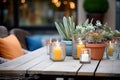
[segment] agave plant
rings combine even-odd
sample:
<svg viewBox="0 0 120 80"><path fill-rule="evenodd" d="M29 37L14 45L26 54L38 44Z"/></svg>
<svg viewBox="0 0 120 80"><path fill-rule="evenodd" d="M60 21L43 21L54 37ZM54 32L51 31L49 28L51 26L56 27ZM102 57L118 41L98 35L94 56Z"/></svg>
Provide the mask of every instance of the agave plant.
<svg viewBox="0 0 120 80"><path fill-rule="evenodd" d="M55 25L57 29L57 30L61 37L65 40L72 40L72 38L75 28L75 24L73 20L73 17L68 17L68 18L64 16L63 18L63 22L56 22L55 20Z"/></svg>

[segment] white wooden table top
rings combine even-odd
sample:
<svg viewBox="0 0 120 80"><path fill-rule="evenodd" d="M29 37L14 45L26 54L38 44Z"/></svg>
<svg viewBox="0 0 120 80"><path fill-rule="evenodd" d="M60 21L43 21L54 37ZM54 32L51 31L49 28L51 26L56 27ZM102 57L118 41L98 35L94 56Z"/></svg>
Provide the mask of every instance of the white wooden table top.
<svg viewBox="0 0 120 80"><path fill-rule="evenodd" d="M1 64L0 65L0 74L27 74L25 73L30 74L34 74L51 75L63 75L68 76L66 75L81 76L94 76L95 73L95 76L120 76L120 60L110 61L112 60L102 60L99 65L99 61L95 60L92 60L90 64L82 64L78 61L80 60L74 60L72 57L68 56L66 57L64 61L60 62L55 62L51 60L50 59L48 54L47 53L46 47L42 47L44 48L41 48L32 52L15 59L5 63Z"/></svg>
<svg viewBox="0 0 120 80"><path fill-rule="evenodd" d="M82 64L79 63L79 60L75 60L71 57L66 57L66 59L62 62L54 62L49 59L45 61L47 62L40 63L39 65L33 67L28 70L28 74L36 74L34 73L39 74L42 73L40 74L54 75L76 75L77 70L79 69Z"/></svg>
<svg viewBox="0 0 120 80"><path fill-rule="evenodd" d="M83 65L79 71L78 72L79 77L80 75L85 76L94 76L94 73L96 69L99 62L98 60L92 60L90 64L83 64Z"/></svg>
<svg viewBox="0 0 120 80"><path fill-rule="evenodd" d="M40 60L34 61L40 57L44 57L46 55L42 54L43 53L46 53L45 47L43 48L42 48L27 54L15 59L5 63L1 64L0 65L0 73L8 73L12 74L10 73L21 74L25 74L27 69L28 69L28 68L33 66L39 62L39 61ZM27 65L28 63L32 63L29 65ZM38 51L42 51L43 52L41 53ZM25 64L27 66L24 67Z"/></svg>
<svg viewBox="0 0 120 80"><path fill-rule="evenodd" d="M115 76L113 77L117 76L116 77L120 76L120 60L102 60L99 65L96 72L95 76L105 76L107 77L112 76L110 77Z"/></svg>

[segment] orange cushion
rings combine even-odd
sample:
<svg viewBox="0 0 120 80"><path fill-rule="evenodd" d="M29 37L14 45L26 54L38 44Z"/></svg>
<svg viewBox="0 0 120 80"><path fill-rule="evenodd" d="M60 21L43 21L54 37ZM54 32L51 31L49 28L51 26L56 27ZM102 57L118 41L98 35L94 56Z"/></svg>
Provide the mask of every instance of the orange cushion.
<svg viewBox="0 0 120 80"><path fill-rule="evenodd" d="M11 59L10 60L18 57L22 55L23 55L22 47L21 46L15 35L11 34L13 35L6 36L8 37L0 38L0 56L7 59Z"/></svg>

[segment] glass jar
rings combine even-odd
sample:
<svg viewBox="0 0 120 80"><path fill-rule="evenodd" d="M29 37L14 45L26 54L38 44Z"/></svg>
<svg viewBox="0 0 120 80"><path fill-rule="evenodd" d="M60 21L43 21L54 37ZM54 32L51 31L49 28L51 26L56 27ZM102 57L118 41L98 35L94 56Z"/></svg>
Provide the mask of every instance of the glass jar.
<svg viewBox="0 0 120 80"><path fill-rule="evenodd" d="M52 41L51 37L48 41L47 46L47 54L49 55L51 53L51 49Z"/></svg>
<svg viewBox="0 0 120 80"><path fill-rule="evenodd" d="M117 41L112 41L114 42L110 41L107 47L107 55L109 60L117 60L119 58L119 54L120 50L119 51L120 47L119 49L119 43L118 45Z"/></svg>
<svg viewBox="0 0 120 80"><path fill-rule="evenodd" d="M117 43L118 49L117 47L118 56L119 61L120 59L120 42Z"/></svg>
<svg viewBox="0 0 120 80"><path fill-rule="evenodd" d="M52 43L51 48L50 59L54 61L63 61L65 59L66 55L66 47L65 43L59 42L57 41Z"/></svg>
<svg viewBox="0 0 120 80"><path fill-rule="evenodd" d="M120 37L118 37L115 39L117 46L117 48L118 58L120 61Z"/></svg>
<svg viewBox="0 0 120 80"><path fill-rule="evenodd" d="M90 63L91 61L91 49L89 48L83 48L81 49L80 58L80 63Z"/></svg>
<svg viewBox="0 0 120 80"><path fill-rule="evenodd" d="M81 40L81 36L77 34L78 35L74 35L72 40L73 50L73 54L72 55L74 59L79 59L80 57L80 50L83 48L85 48L84 42Z"/></svg>

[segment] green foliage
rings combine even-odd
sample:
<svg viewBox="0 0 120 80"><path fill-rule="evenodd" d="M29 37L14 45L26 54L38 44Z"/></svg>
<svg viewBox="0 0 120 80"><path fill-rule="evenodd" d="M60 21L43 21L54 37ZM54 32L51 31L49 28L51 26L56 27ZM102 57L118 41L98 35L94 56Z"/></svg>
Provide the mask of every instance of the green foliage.
<svg viewBox="0 0 120 80"><path fill-rule="evenodd" d="M86 12L91 13L104 13L108 10L109 6L109 4L108 0L84 0L83 4L83 8L84 8Z"/></svg>
<svg viewBox="0 0 120 80"><path fill-rule="evenodd" d="M73 33L75 29L75 24L73 20L73 17L70 17L66 18L68 17L63 17L63 22L56 22L55 20L55 25L57 29L57 30L62 38L65 40L72 40Z"/></svg>
<svg viewBox="0 0 120 80"><path fill-rule="evenodd" d="M120 37L120 32L118 30L114 30L113 32L113 36L116 37Z"/></svg>

